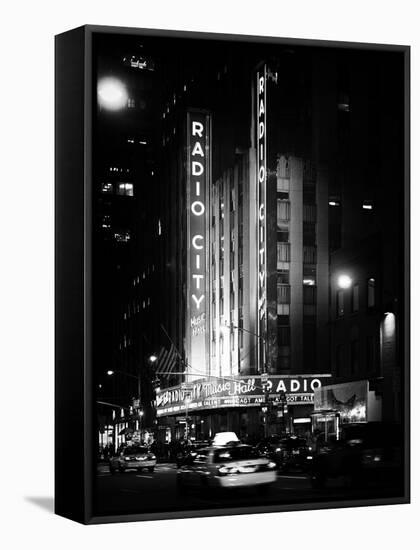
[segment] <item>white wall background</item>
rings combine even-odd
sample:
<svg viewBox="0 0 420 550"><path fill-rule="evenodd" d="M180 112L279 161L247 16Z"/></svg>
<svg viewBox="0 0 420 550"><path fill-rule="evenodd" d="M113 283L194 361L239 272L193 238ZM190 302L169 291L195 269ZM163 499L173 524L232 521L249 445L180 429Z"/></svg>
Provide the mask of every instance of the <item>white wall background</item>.
<svg viewBox="0 0 420 550"><path fill-rule="evenodd" d="M414 406L412 410L413 442L413 505L290 513L84 527L55 516L44 507L34 504L31 498L44 498L48 508L53 491L53 35L86 23L306 38L408 44L412 45L412 140L413 282L419 279L419 256L416 238L419 234L419 216L415 216L419 201L418 181L419 119L418 99L420 95L418 51L420 46L419 21L415 0L355 0L343 2L339 0L262 0L229 2L225 0L148 0L74 0L67 2L45 0L25 1L3 2L1 9L0 86L1 102L0 220L1 256L0 266L1 358L0 491L1 513L0 544L7 549L21 548L66 549L94 547L104 549L122 547L185 549L199 543L200 548L340 548L345 549L414 547L418 538L419 496L419 413L416 396L419 384L417 335L418 323L413 323L412 385ZM413 284L413 312L419 305L419 291Z"/></svg>

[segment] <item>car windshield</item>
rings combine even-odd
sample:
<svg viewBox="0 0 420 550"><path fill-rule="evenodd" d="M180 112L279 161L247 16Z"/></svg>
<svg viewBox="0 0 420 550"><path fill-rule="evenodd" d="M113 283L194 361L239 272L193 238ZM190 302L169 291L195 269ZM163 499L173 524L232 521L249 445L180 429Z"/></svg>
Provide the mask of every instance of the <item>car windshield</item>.
<svg viewBox="0 0 420 550"><path fill-rule="evenodd" d="M219 449L215 451L214 460L215 463L226 462L230 462L240 460L247 460L257 458L259 458L259 453L253 448L249 446L238 446L229 448Z"/></svg>
<svg viewBox="0 0 420 550"><path fill-rule="evenodd" d="M125 455L146 454L148 451L147 447L131 446L133 447L127 447L124 451L124 455Z"/></svg>

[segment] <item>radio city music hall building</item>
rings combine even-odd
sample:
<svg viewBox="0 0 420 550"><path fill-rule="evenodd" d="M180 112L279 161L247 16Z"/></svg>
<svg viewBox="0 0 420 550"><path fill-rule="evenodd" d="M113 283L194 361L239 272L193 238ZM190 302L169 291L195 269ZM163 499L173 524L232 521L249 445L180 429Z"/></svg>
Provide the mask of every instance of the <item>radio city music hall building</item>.
<svg viewBox="0 0 420 550"><path fill-rule="evenodd" d="M168 238L162 240L162 256L167 275L161 289L165 289L166 323L172 340L183 353L182 368L178 362L176 374L163 376L156 398L156 417L161 439L179 438L187 434L198 439L207 438L222 430L234 431L241 437L257 438L272 433L290 432L303 433L310 429L314 390L328 381L328 175L322 164L301 150L288 149L280 130L288 106L281 83L281 75L266 62L249 69L243 110L235 108L223 92L235 78L227 64L216 76L222 91L213 95L220 98L192 108L173 105L163 113L168 130L163 139L167 170L165 180L170 190L159 223ZM243 114L240 139L233 130L239 114Z"/></svg>

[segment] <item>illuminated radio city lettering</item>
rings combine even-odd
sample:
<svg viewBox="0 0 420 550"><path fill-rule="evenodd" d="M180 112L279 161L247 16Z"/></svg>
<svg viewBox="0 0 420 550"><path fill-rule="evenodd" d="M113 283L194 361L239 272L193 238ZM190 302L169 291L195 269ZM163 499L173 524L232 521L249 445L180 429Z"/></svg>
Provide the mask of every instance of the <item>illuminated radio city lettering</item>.
<svg viewBox="0 0 420 550"><path fill-rule="evenodd" d="M202 112L189 112L187 119L188 170L187 193L188 234L188 305L187 332L189 340L188 360L194 370L202 370L206 362L207 302L206 290L207 286L207 216L207 201L209 172L209 133L210 119L209 115Z"/></svg>
<svg viewBox="0 0 420 550"><path fill-rule="evenodd" d="M266 233L265 212L266 190L266 100L265 81L266 83L265 68L263 76L258 73L257 78L257 117L258 121L257 130L257 168L258 190L259 203L258 206L258 246L259 266L258 270L259 288L259 307L263 306L265 299L266 256Z"/></svg>
<svg viewBox="0 0 420 550"><path fill-rule="evenodd" d="M205 185L203 179L205 168L204 152L202 143L203 139L204 126L201 122L191 119L191 134L193 141L191 156L191 217L204 217L206 209L204 204L205 196ZM192 279L193 280L191 297L197 313L201 310L201 306L204 299L204 294L205 286L203 269L205 264L205 249L204 244L205 238L204 234L205 226L204 224L193 224L202 231L191 235L192 261L191 265Z"/></svg>

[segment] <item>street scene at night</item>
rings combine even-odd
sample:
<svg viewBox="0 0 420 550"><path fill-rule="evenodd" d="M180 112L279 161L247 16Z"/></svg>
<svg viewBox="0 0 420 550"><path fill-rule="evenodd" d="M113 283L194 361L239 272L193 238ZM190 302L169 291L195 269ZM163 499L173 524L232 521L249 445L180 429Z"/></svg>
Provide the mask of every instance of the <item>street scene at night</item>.
<svg viewBox="0 0 420 550"><path fill-rule="evenodd" d="M95 453L94 510L96 515L227 509L286 504L312 504L402 497L405 485L404 348L404 111L403 57L400 52L363 48L296 45L247 40L202 39L94 33L93 186L93 354L95 398Z"/></svg>

